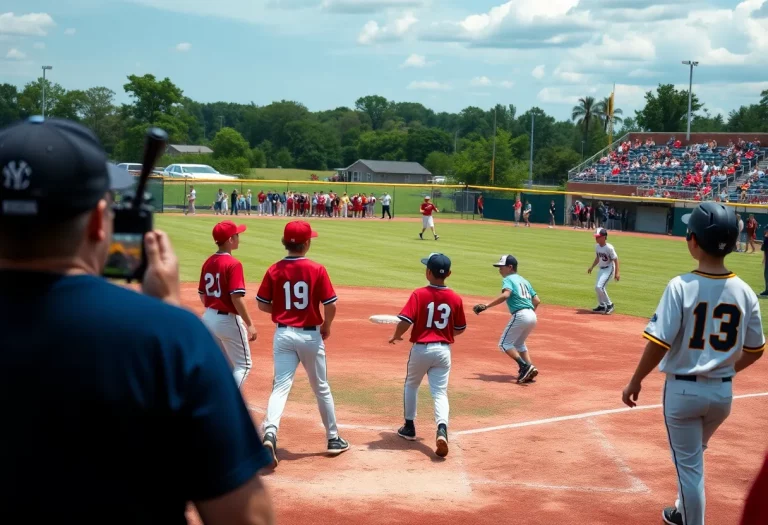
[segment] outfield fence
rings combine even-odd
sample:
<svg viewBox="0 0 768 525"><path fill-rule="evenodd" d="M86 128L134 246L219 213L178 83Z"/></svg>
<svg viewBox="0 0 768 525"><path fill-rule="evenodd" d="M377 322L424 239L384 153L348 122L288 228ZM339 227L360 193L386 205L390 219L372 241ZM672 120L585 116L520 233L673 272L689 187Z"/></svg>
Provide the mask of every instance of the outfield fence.
<svg viewBox="0 0 768 525"><path fill-rule="evenodd" d="M442 213L465 219L506 221L514 221L514 203L518 196L523 204L531 204L530 222L548 224L550 219L550 206L554 201L556 226L598 227L594 220L584 225L579 222L574 224L570 211L576 200L595 208L602 204L606 210L614 209L614 213L599 224L610 229L684 236L685 228L680 218L698 204L696 200L664 198L644 195L629 196L565 191L554 189L508 188L467 185L444 185L390 184L308 181L250 180L214 181L151 177L146 190L152 194L156 211L180 211L186 209L188 193L194 185L197 197L196 206L197 211L212 210L219 188L229 196L236 189L239 195L251 189L253 209L256 205L259 191L284 193L297 192L311 195L317 192L375 195L377 199L374 214L381 216L381 196L387 193L392 197L391 212L393 216L419 216L419 206L428 195ZM753 213L761 228L768 223L768 205L729 202L724 204L735 207L745 221ZM482 214L477 202L482 195L483 202Z"/></svg>

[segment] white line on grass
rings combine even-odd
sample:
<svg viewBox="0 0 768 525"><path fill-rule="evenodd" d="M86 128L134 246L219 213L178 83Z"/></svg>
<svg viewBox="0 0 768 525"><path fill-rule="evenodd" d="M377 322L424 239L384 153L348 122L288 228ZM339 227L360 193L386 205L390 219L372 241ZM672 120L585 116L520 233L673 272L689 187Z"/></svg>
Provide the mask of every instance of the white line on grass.
<svg viewBox="0 0 768 525"><path fill-rule="evenodd" d="M454 434L464 435L484 433L493 431L510 429L554 423L566 421L633 411L638 411L662 408L661 404L653 405L637 406L633 408L628 407L589 412L583 413L522 422L490 427L458 431ZM745 394L732 397L734 400L741 399L768 396L768 392Z"/></svg>

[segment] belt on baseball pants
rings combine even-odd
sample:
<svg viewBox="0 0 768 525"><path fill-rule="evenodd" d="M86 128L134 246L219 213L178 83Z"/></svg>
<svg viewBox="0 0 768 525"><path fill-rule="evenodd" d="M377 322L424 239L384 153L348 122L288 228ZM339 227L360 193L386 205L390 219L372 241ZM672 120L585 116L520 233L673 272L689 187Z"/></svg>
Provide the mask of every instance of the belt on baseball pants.
<svg viewBox="0 0 768 525"><path fill-rule="evenodd" d="M683 381L696 382L698 376L692 375L674 375L675 379ZM726 378L721 378L723 383L724 382L732 382L732 377L724 377ZM717 379L715 378L710 378L713 379Z"/></svg>
<svg viewBox="0 0 768 525"><path fill-rule="evenodd" d="M216 309L217 315L230 315L230 313L225 311L217 310Z"/></svg>
<svg viewBox="0 0 768 525"><path fill-rule="evenodd" d="M317 330L317 326L307 326L303 327L290 327L300 329L306 331L315 331ZM277 326L280 328L289 328L290 326L283 324L278 323Z"/></svg>

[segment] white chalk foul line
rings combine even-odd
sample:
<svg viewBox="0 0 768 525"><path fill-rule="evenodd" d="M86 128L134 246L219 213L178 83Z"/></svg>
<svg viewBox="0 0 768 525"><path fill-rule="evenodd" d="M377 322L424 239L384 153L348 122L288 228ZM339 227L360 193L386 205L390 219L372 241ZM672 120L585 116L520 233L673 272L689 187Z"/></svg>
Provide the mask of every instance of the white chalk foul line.
<svg viewBox="0 0 768 525"><path fill-rule="evenodd" d="M649 410L661 408L662 404L638 406L633 408L628 407L589 412L564 416L560 416L549 418L489 427L468 430L456 431L455 434L464 435L484 433L502 430L519 428L580 419L633 411ZM768 396L768 392L745 394L732 397L734 400L741 399Z"/></svg>

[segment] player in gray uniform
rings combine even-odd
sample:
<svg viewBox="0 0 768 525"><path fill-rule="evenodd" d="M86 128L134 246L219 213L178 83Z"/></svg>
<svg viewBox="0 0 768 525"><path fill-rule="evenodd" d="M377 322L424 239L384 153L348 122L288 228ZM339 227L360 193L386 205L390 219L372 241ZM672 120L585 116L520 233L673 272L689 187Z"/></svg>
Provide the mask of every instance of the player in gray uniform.
<svg viewBox="0 0 768 525"><path fill-rule="evenodd" d="M595 266L599 265L599 270L595 288L598 299L598 306L591 311L596 313L611 314L615 308L606 291L606 287L612 275L616 281L620 281L619 268L619 260L615 250L612 244L606 242L608 233L606 229L599 227L594 235L597 244L595 245L596 256L591 266L587 270L590 275Z"/></svg>
<svg viewBox="0 0 768 525"><path fill-rule="evenodd" d="M662 515L665 523L672 525L704 525L705 511L703 453L712 435L728 416L731 409L733 376L752 364L762 356L765 343L758 299L751 287L725 267L724 258L735 249L738 236L738 225L734 210L716 202L704 202L682 218L688 227L686 238L689 252L698 263L698 270L675 277L668 283L657 308L643 334L648 341L643 355L631 380L622 393L622 401L630 407L635 407L643 379L659 364L660 371L666 374L663 397L663 411L670 447L678 478L678 497L675 506L665 508Z"/></svg>

